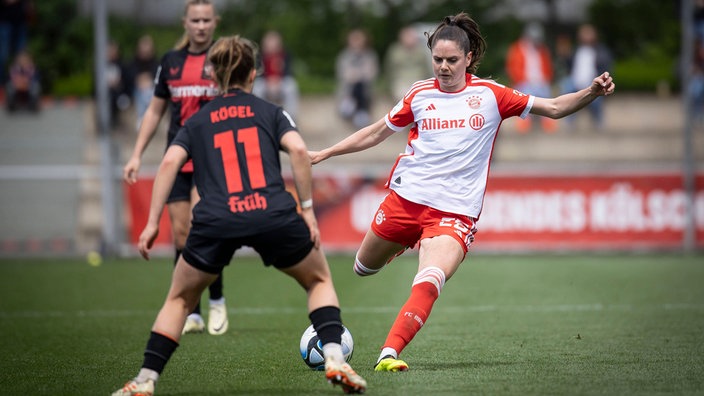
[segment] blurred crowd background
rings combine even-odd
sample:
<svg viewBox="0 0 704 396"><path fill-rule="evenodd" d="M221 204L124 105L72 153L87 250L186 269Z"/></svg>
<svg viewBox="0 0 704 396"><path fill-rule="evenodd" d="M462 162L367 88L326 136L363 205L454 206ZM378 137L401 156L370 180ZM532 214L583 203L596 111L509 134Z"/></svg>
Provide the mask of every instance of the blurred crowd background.
<svg viewBox="0 0 704 396"><path fill-rule="evenodd" d="M464 9L479 21L490 46L480 70L481 76L490 76L503 83L511 83L505 65L506 55L513 42L519 38L530 23L537 27L533 31L546 46L555 71L548 82L557 89L561 78L569 72L564 62L578 47L580 25L591 24L598 38L613 54L613 74L618 76L619 90L679 89L678 66L681 24L678 1L540 0L521 1L507 0L466 2L454 0L325 0L271 0L265 1L221 0L215 2L222 18L216 35L239 34L260 42L267 31L276 30L290 55L290 71L296 78L302 94L329 93L335 89L336 58L347 44L349 31L358 30L365 36L365 44L381 63L390 55L402 29L410 25L420 34L432 28L442 17ZM25 51L33 57L44 93L54 95L91 95L93 76L93 32L90 0L2 0L2 64L5 72L19 52ZM156 59L173 47L183 32L180 22L183 10L182 2L171 0L139 1L108 0L111 60L125 69L146 55L142 51L143 35L151 38ZM376 87L392 89L393 82L380 72L373 77ZM124 81L125 89L132 88L132 81ZM696 14L699 21L702 5L698 4Z"/></svg>

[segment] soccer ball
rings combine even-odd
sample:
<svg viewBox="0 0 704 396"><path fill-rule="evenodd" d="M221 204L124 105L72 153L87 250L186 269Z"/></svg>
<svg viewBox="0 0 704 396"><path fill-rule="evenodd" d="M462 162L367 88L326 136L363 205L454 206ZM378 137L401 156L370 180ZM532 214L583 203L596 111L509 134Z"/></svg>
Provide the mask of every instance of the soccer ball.
<svg viewBox="0 0 704 396"><path fill-rule="evenodd" d="M300 342L300 353L304 363L314 370L323 370L325 364L322 346L321 342L312 324L303 332ZM353 352L354 344L352 336L347 328L343 326L343 332L341 342L342 349L344 357L347 362L351 360Z"/></svg>

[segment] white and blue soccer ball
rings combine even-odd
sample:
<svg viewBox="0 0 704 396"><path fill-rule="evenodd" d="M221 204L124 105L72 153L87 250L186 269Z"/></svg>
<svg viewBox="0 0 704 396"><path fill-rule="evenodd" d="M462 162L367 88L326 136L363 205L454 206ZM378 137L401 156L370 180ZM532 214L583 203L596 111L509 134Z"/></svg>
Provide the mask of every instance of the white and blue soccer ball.
<svg viewBox="0 0 704 396"><path fill-rule="evenodd" d="M312 324L302 334L300 342L300 353L304 363L314 370L323 370L325 365L322 344ZM341 341L342 351L345 359L348 363L352 357L354 346L352 335L347 328L343 326L343 332Z"/></svg>

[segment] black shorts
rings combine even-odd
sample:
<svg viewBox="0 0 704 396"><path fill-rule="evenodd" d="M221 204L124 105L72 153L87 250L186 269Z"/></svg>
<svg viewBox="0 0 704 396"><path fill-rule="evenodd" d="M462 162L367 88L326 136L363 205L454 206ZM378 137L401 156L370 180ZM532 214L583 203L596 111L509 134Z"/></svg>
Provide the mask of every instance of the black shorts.
<svg viewBox="0 0 704 396"><path fill-rule="evenodd" d="M276 228L259 234L249 236L233 238L212 238L190 233L183 251L183 258L192 266L202 271L218 275L230 261L236 250L244 246L250 246L259 254L266 266L273 266L279 269L290 267L302 261L309 253L313 249L314 245L310 238L310 232L304 220L299 216L294 216L291 221Z"/></svg>
<svg viewBox="0 0 704 396"><path fill-rule="evenodd" d="M180 201L191 201L191 190L194 185L193 176L193 172L183 172L179 171L174 182L172 189L167 199L167 203L175 202Z"/></svg>

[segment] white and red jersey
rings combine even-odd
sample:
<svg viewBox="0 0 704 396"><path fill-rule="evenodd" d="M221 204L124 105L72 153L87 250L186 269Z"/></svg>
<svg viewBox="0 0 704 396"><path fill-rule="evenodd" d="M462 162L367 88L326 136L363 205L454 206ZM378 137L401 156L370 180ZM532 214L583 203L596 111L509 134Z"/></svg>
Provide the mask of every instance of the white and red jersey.
<svg viewBox="0 0 704 396"><path fill-rule="evenodd" d="M441 91L436 78L416 82L401 101L385 116L386 126L397 132L412 124L405 153L400 154L391 172L387 186L405 199L443 211L478 218L481 213L494 143L501 123L504 119L514 116L527 117L535 98L490 80L482 79L467 73L465 88L457 92Z"/></svg>

